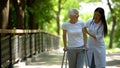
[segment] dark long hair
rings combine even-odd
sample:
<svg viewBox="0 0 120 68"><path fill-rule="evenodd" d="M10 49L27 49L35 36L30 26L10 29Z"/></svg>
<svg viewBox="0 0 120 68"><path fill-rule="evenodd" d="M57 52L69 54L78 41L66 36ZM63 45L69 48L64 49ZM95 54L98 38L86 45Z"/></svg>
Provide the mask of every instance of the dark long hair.
<svg viewBox="0 0 120 68"><path fill-rule="evenodd" d="M100 7L99 7L97 8L96 8L94 12L99 12L101 15L101 19L103 27L104 36L106 36L108 31L107 29L107 25L105 17L104 9Z"/></svg>

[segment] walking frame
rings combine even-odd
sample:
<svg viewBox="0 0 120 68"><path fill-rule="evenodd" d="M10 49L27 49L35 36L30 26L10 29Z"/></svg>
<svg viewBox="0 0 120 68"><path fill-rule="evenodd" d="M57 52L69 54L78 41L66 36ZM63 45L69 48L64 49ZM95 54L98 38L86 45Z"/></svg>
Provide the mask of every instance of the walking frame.
<svg viewBox="0 0 120 68"><path fill-rule="evenodd" d="M66 52L68 51L64 51L62 59L62 63L61 68L65 67L66 68L67 68L67 56ZM87 68L88 66L88 61L89 63L87 52L88 51L84 48L78 48L81 49L85 50L85 67ZM65 63L65 64L64 65L64 63Z"/></svg>
<svg viewBox="0 0 120 68"><path fill-rule="evenodd" d="M67 55L65 50L63 54L63 55L61 68L63 68L64 64L64 59L65 61L65 68L67 68Z"/></svg>

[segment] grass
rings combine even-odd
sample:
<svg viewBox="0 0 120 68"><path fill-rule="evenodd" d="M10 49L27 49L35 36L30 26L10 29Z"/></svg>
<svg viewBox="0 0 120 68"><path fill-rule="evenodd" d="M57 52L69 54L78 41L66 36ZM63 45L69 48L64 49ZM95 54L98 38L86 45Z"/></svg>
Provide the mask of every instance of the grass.
<svg viewBox="0 0 120 68"><path fill-rule="evenodd" d="M120 48L114 48L110 49L107 49L106 52L109 53L120 53Z"/></svg>

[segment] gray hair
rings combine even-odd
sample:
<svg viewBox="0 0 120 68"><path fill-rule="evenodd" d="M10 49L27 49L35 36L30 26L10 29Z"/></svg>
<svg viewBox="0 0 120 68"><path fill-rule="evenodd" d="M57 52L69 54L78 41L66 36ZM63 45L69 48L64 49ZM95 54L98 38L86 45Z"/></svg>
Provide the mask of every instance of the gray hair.
<svg viewBox="0 0 120 68"><path fill-rule="evenodd" d="M70 17L70 15L78 14L79 13L77 9L73 8L70 8L68 12L68 16Z"/></svg>

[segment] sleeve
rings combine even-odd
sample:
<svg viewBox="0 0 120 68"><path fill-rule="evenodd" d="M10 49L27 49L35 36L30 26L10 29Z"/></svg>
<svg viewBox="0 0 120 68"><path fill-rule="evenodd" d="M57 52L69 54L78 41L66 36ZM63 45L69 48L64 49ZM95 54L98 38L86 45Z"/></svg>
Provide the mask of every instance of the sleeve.
<svg viewBox="0 0 120 68"><path fill-rule="evenodd" d="M93 19L89 19L85 24L85 27L89 28L87 27L89 27L92 20Z"/></svg>
<svg viewBox="0 0 120 68"><path fill-rule="evenodd" d="M79 24L83 29L85 27L85 23L83 21L79 20Z"/></svg>
<svg viewBox="0 0 120 68"><path fill-rule="evenodd" d="M81 24L83 29L85 27L85 23L83 22Z"/></svg>
<svg viewBox="0 0 120 68"><path fill-rule="evenodd" d="M62 25L62 29L65 30L67 30L66 24L64 22Z"/></svg>

